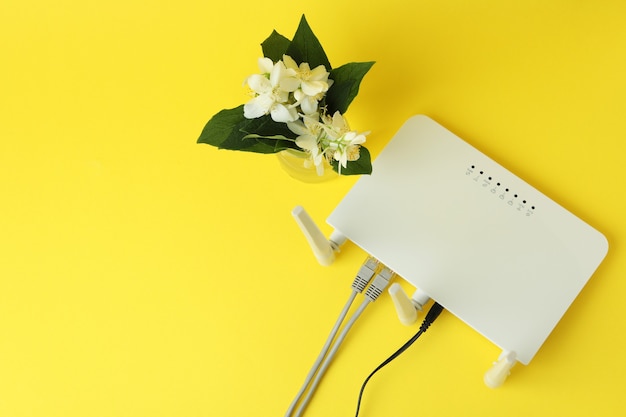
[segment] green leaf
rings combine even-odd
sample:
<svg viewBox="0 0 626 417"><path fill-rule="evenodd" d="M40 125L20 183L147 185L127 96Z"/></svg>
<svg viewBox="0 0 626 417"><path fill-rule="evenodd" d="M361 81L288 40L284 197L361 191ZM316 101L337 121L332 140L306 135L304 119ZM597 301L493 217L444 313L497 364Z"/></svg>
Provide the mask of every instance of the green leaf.
<svg viewBox="0 0 626 417"><path fill-rule="evenodd" d="M281 135L277 135L265 136L254 134L249 134L245 136L244 135L243 139L263 139L280 140L284 140L295 141L295 140L287 138L287 137Z"/></svg>
<svg viewBox="0 0 626 417"><path fill-rule="evenodd" d="M323 64L328 72L332 68L325 52L320 42L308 24L303 14L296 32L285 54L290 56L299 64L306 61L312 69Z"/></svg>
<svg viewBox="0 0 626 417"><path fill-rule="evenodd" d="M246 120L243 113L243 104L233 109L225 109L219 112L212 117L205 126L200 136L197 141L197 143L202 143L209 144L213 146L220 147L232 134L238 130L237 127Z"/></svg>
<svg viewBox="0 0 626 417"><path fill-rule="evenodd" d="M367 148L360 146L360 156L358 160L354 161L348 161L345 168L341 167L340 175L361 175L366 174L368 175L372 173L371 156ZM335 160L331 160L332 169L339 173L339 162Z"/></svg>
<svg viewBox="0 0 626 417"><path fill-rule="evenodd" d="M332 115L335 111L339 111L342 115L346 112L353 99L357 96L362 79L375 62L352 62L344 65L331 71L329 77L334 81L332 85L329 89L326 96L326 104L328 108L328 113Z"/></svg>
<svg viewBox="0 0 626 417"><path fill-rule="evenodd" d="M244 149L244 151L260 153L274 153L279 152L288 148L299 149L299 148L295 143L295 139L291 139L281 135L264 136L253 134L249 134L243 137L244 140L249 141L253 140L257 142Z"/></svg>
<svg viewBox="0 0 626 417"><path fill-rule="evenodd" d="M262 153L275 153L288 148L298 149L295 140L296 135L288 129L286 124L273 121L270 116L265 116L255 119L246 119L243 114L243 104L235 108L222 110L212 117L204 128L197 143L204 143L223 149Z"/></svg>
<svg viewBox="0 0 626 417"><path fill-rule="evenodd" d="M270 154L276 153L285 150L289 148L296 149L300 149L296 146L294 141L284 140L266 139L261 138L257 139L249 139L250 141L254 140L254 144L242 150L244 151L257 153Z"/></svg>
<svg viewBox="0 0 626 417"><path fill-rule="evenodd" d="M261 153L275 153L291 146L292 142L283 140L269 139L266 137L277 135L287 137L295 135L287 128L286 124L274 122L269 115L254 119L244 119L244 121L237 124L236 128L225 141L221 143L220 148L225 149Z"/></svg>
<svg viewBox="0 0 626 417"><path fill-rule="evenodd" d="M268 114L259 118L250 120L251 123L245 126L242 130L249 134L267 137L279 135L288 138L295 139L296 135L289 129L286 123L279 122L275 122Z"/></svg>
<svg viewBox="0 0 626 417"><path fill-rule="evenodd" d="M270 58L274 62L276 62L283 59L283 55L287 52L287 50L291 43L289 39L280 34L274 30L270 36L263 42L261 44L264 57Z"/></svg>

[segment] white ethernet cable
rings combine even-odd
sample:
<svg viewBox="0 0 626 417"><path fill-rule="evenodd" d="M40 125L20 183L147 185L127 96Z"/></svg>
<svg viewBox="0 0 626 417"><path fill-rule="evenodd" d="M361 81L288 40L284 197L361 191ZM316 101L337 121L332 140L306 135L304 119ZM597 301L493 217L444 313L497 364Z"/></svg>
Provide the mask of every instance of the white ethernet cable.
<svg viewBox="0 0 626 417"><path fill-rule="evenodd" d="M284 417L290 417L314 376L317 372L329 348L348 312L357 294L362 293L374 275L379 266L378 261L369 256L359 270L351 286L352 290L349 298L341 312L332 330L321 351L308 374L303 384L286 413Z"/></svg>
<svg viewBox="0 0 626 417"><path fill-rule="evenodd" d="M364 300L358 308L353 314L342 330L332 348L321 365L316 375L306 396L295 413L294 417L301 417L304 411L311 399L324 374L329 366L350 329L368 305L377 299L386 288L394 274L389 268L384 267L376 276L373 282L367 289Z"/></svg>

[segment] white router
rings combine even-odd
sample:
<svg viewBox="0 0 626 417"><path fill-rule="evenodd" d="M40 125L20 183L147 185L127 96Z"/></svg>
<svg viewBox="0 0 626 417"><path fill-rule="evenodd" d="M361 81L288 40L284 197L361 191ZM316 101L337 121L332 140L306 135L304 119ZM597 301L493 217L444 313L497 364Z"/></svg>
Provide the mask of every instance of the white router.
<svg viewBox="0 0 626 417"><path fill-rule="evenodd" d="M407 121L374 161L372 176L362 176L326 220L335 229L329 243L299 206L293 214L307 232L310 242L317 247L318 258L323 265L332 262L334 252L347 238L394 271L418 290L413 298L415 302L427 295L503 350L502 355L485 377L485 382L492 387L500 386L517 360L525 365L529 363L606 255L609 245L603 235L525 182L428 117L419 115ZM407 296L393 290L398 305L411 305Z"/></svg>

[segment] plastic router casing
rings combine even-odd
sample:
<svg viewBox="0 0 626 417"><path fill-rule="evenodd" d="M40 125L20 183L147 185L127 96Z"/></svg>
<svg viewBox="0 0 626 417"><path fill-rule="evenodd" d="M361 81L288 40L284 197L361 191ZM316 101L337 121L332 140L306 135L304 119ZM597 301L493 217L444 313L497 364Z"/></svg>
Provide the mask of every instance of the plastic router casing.
<svg viewBox="0 0 626 417"><path fill-rule="evenodd" d="M525 182L426 116L415 116L406 122L373 163L373 175L361 177L328 218L327 222L340 233L393 270L404 279L430 296L454 315L505 351L516 352L518 362L528 364L606 255L609 245L603 235Z"/></svg>

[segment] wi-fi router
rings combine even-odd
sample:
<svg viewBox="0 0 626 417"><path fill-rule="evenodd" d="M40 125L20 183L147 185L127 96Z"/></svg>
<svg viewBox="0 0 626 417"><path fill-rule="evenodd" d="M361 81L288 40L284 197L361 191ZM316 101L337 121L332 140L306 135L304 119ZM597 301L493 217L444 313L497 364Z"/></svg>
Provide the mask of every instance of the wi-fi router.
<svg viewBox="0 0 626 417"><path fill-rule="evenodd" d="M487 385L498 386L514 362L529 363L607 254L609 244L602 234L482 153L428 117L419 114L407 121L373 162L373 175L361 177L326 220L335 229L334 236L343 236L393 270L404 279L503 350L496 380L486 378Z"/></svg>

